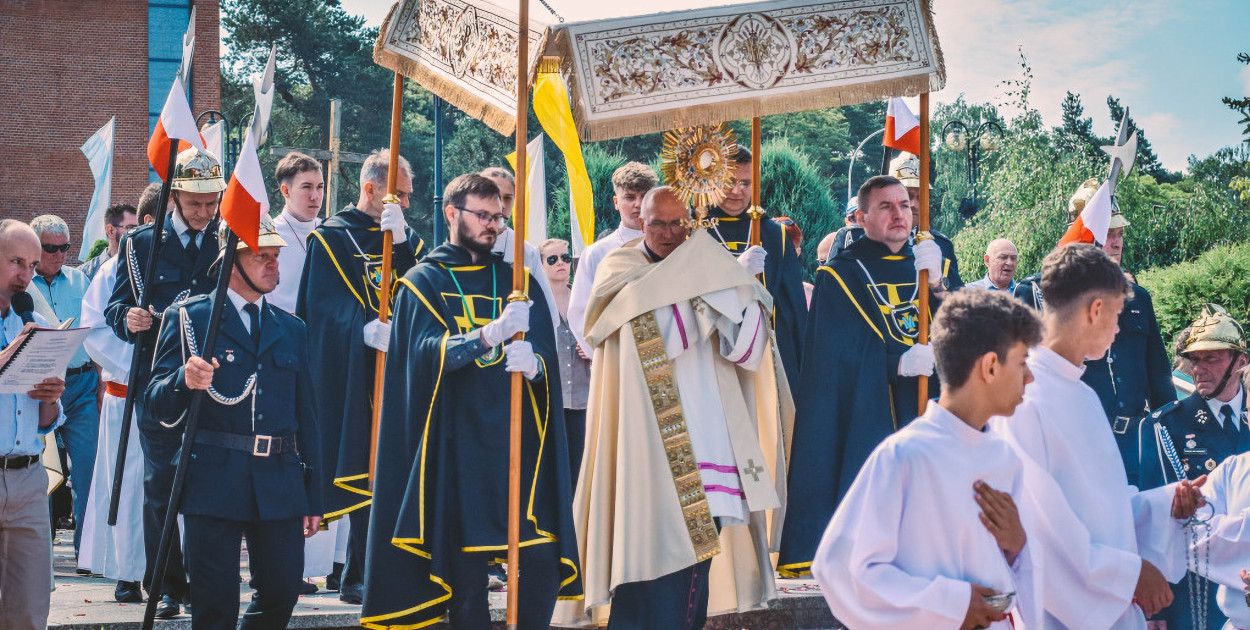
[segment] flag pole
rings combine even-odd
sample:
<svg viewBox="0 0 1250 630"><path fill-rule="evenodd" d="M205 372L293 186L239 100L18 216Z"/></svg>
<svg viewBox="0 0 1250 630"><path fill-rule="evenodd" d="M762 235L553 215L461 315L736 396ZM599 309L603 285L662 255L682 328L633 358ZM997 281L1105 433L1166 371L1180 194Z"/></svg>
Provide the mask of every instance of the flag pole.
<svg viewBox="0 0 1250 630"><path fill-rule="evenodd" d="M930 211L929 207L930 195L929 185L930 177L930 142L929 93L920 93L920 148L919 161L920 165L919 178L919 220L917 241L933 238L929 233L930 225ZM921 270L918 275L919 322L918 339L917 344L929 344L930 308L930 299L928 270ZM928 399L928 376L921 375L918 382L919 388L918 412L924 414Z"/></svg>
<svg viewBox="0 0 1250 630"><path fill-rule="evenodd" d="M515 211L513 219L513 239L512 292L508 298L509 302L528 300L525 291L525 247L528 202L527 177L528 158L527 147L529 28L529 0L519 0L519 24L517 56L516 112L515 146L516 150L515 183ZM506 624L507 630L516 630L518 626L519 552L521 505L521 458L523 374L514 371L511 376L511 398L509 444L507 585ZM513 339L520 340L525 336L519 332Z"/></svg>
<svg viewBox="0 0 1250 630"><path fill-rule="evenodd" d="M109 526L116 526L129 440L138 392L137 382L143 359L142 349L155 330L149 329L136 333L128 378L127 389L111 488L107 521ZM161 186L154 218L153 236L142 275L142 287L133 287L136 291L136 304L138 308L147 309L148 289L154 276L161 242L173 177L177 159L179 140L170 138L166 174ZM119 267L118 273L125 273L125 268ZM119 249L118 256L126 256ZM121 264L126 264L124 257Z"/></svg>
<svg viewBox="0 0 1250 630"><path fill-rule="evenodd" d="M142 623L142 630L152 630L155 619L156 609L162 597L164 580L174 533L192 451L190 447L194 442L203 401L206 390L192 390L192 396L185 417L185 427L177 466L172 484L172 489L164 520L150 587ZM212 358L214 354L224 306L228 298L226 294L235 260L239 238L231 229L228 233L223 257L215 291L204 343L199 356Z"/></svg>
<svg viewBox="0 0 1250 630"><path fill-rule="evenodd" d="M396 72L394 77L387 190L387 194L383 201L387 204L399 204L397 193L400 149L400 136L404 82L403 74ZM375 360L375 369L370 440L368 484L371 489L375 478L380 416L385 379L386 351L377 350ZM382 267L379 291L378 320L384 323L390 321L389 306L391 295L393 234L387 230L383 235Z"/></svg>
<svg viewBox="0 0 1250 630"><path fill-rule="evenodd" d="M751 222L749 246L760 245L762 240L761 223L764 212L761 206L761 165L762 161L761 148L761 118L757 116L752 118L752 137L751 141L752 161L752 199L749 214Z"/></svg>

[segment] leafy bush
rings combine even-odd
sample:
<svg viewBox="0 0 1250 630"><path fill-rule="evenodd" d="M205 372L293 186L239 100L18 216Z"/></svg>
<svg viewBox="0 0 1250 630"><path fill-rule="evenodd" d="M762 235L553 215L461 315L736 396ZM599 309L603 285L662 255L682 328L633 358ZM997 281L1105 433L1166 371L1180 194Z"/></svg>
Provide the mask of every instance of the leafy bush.
<svg viewBox="0 0 1250 630"><path fill-rule="evenodd" d="M790 216L804 233L802 252L806 274L809 278L816 268L815 261L816 246L824 236L842 225L841 215L831 198L826 181L807 154L796 147L785 137L764 142L761 148L761 203L771 217Z"/></svg>
<svg viewBox="0 0 1250 630"><path fill-rule="evenodd" d="M1206 302L1214 302L1224 307L1243 325L1250 323L1250 244L1217 247L1203 254L1194 260L1143 272L1137 278L1139 283L1151 292L1156 313L1162 334L1169 347L1179 331L1188 326L1197 316Z"/></svg>

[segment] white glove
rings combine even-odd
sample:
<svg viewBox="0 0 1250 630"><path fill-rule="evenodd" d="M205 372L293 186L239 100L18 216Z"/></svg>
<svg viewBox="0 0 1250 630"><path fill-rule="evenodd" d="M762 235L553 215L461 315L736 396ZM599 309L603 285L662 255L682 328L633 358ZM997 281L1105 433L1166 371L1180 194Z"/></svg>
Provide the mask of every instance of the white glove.
<svg viewBox="0 0 1250 630"><path fill-rule="evenodd" d="M943 258L939 245L933 240L927 240L916 243L913 247L914 261L917 272L927 270L929 274L928 278L930 283L935 282L942 277L942 262Z"/></svg>
<svg viewBox="0 0 1250 630"><path fill-rule="evenodd" d="M518 333L529 332L529 314L531 302L509 302L505 307L499 317L481 328L481 339L487 346L492 348L506 341Z"/></svg>
<svg viewBox="0 0 1250 630"><path fill-rule="evenodd" d="M407 239L407 235L406 231L407 225L401 207L397 204L384 204L382 214L380 220L380 226L382 230L391 232L394 244L404 243Z"/></svg>
<svg viewBox="0 0 1250 630"><path fill-rule="evenodd" d="M738 263L752 275L759 275L764 271L767 252L762 246L757 245L750 247L741 253L737 258Z"/></svg>
<svg viewBox="0 0 1250 630"><path fill-rule="evenodd" d="M908 377L929 376L933 374L935 365L932 345L915 344L900 356L898 371L900 376Z"/></svg>
<svg viewBox="0 0 1250 630"><path fill-rule="evenodd" d="M507 372L523 374L527 380L533 380L538 376L540 369L540 364L537 357L534 353L531 344L525 340L512 342L503 347L506 359L505 368Z"/></svg>
<svg viewBox="0 0 1250 630"><path fill-rule="evenodd" d="M391 329L391 324L388 322L383 322L378 319L374 319L365 325L363 331L363 336L365 344L372 348L381 352L387 352L388 348Z"/></svg>

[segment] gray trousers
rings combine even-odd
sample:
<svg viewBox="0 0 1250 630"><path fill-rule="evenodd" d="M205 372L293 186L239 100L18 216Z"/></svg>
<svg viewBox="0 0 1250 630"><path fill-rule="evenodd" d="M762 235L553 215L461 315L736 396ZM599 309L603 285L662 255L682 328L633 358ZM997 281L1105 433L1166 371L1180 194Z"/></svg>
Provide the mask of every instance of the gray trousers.
<svg viewBox="0 0 1250 630"><path fill-rule="evenodd" d="M47 493L48 476L42 465L38 461L25 469L0 470L0 628L7 630L45 630L49 613L52 578L51 554L52 546Z"/></svg>

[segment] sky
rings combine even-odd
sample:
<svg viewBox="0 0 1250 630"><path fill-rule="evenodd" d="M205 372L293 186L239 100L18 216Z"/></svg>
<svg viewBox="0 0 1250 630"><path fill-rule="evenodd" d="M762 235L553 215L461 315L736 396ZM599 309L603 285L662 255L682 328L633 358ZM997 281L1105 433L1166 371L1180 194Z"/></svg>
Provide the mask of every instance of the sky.
<svg viewBox="0 0 1250 630"><path fill-rule="evenodd" d="M1033 70L1032 102L1049 125L1060 124L1062 99L1069 90L1081 96L1087 116L1094 118L1094 132L1108 137L1115 131L1104 101L1109 94L1120 99L1151 142L1163 165L1172 170L1185 169L1189 155L1204 157L1225 146L1242 141L1240 116L1221 103L1221 96L1242 97L1250 93L1250 67L1236 61L1237 52L1250 52L1246 32L1250 25L1250 3L1245 0L1143 0L1112 2L1085 0L933 0L937 31L948 74L946 88L932 96L935 103L951 102L962 92L970 102L1006 103L1002 81L1021 78L1019 51L1023 50ZM547 0L568 22L731 4L714 0L632 0L628 9L601 0ZM364 16L370 26L380 25L392 3L387 0L341 0L347 12ZM540 3L531 3L531 17L551 19ZM511 0L492 0L504 6Z"/></svg>

